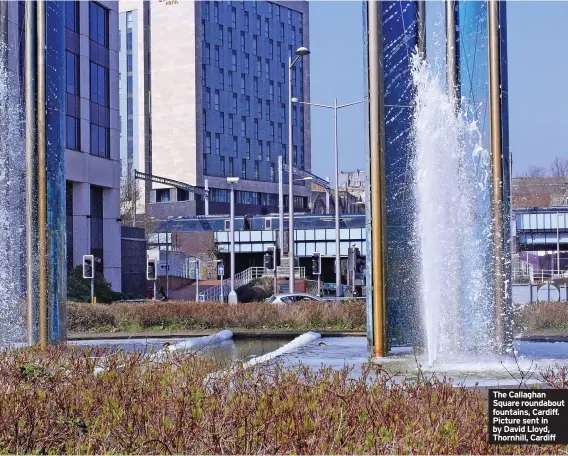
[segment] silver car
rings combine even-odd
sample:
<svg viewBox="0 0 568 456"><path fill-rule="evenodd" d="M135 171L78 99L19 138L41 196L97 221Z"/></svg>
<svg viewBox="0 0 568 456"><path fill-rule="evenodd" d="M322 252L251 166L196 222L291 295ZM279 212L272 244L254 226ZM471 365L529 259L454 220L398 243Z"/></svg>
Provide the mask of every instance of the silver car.
<svg viewBox="0 0 568 456"><path fill-rule="evenodd" d="M285 293L283 294L273 295L265 300L269 303L279 304L284 303L307 302L325 302L324 300L318 297L305 293Z"/></svg>

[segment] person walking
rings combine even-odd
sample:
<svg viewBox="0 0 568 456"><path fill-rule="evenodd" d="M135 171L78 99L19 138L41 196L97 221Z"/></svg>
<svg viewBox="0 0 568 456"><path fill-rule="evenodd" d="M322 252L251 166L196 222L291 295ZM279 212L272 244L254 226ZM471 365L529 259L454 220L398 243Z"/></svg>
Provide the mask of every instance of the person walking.
<svg viewBox="0 0 568 456"><path fill-rule="evenodd" d="M164 290L163 286L161 286L158 295L160 296L159 300L164 302L168 300L167 296Z"/></svg>

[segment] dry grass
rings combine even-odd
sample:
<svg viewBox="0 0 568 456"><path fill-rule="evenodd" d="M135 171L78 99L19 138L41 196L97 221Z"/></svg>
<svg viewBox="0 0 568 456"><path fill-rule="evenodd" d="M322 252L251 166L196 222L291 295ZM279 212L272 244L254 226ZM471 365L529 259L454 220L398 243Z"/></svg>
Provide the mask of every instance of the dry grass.
<svg viewBox="0 0 568 456"><path fill-rule="evenodd" d="M528 304L522 307L516 315L516 325L518 330L522 332L534 332L550 330L555 330L565 332L568 328L568 302L541 302Z"/></svg>
<svg viewBox="0 0 568 456"><path fill-rule="evenodd" d="M177 302L120 303L112 305L68 303L69 330L75 332L143 329L206 329L229 328L264 329L314 329L365 330L365 304L361 302L319 303L291 304L278 307L267 303L251 303L232 306L215 302Z"/></svg>
<svg viewBox="0 0 568 456"><path fill-rule="evenodd" d="M213 361L188 354L172 355L167 362L152 365L144 354L50 348L44 352L29 349L0 354L0 453L81 454L316 454L511 454L558 453L562 448L558 446L490 446L487 440L486 394L452 386L449 381L423 378L396 384L379 367L367 367L361 379L351 381L347 371L320 370L315 371L305 368L260 367L235 373L231 378L213 380L207 375L220 369ZM107 355L108 372L94 377L93 370L98 358Z"/></svg>

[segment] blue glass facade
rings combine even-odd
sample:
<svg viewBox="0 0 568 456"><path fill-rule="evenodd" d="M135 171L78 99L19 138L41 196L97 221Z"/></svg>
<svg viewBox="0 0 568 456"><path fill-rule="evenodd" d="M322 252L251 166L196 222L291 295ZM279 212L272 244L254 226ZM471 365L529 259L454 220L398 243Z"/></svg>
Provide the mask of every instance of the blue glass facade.
<svg viewBox="0 0 568 456"><path fill-rule="evenodd" d="M383 1L381 5L383 28L383 41L385 124L386 207L387 217L386 223L387 233L387 270L386 279L388 335L389 344L413 343L417 327L417 288L415 284L418 267L411 243L414 208L413 201L410 136L412 116L413 90L410 58L418 43L417 12L416 2L411 1ZM370 341L372 338L372 330L371 293L369 288L368 293L368 325L367 330ZM366 3L364 3L364 21L367 21ZM367 267L368 275L373 267ZM372 283L369 276L366 283ZM368 69L368 60L364 65ZM368 243L372 236L367 236Z"/></svg>
<svg viewBox="0 0 568 456"><path fill-rule="evenodd" d="M46 2L46 98L47 108L46 112L47 162L47 201L48 255L49 281L48 292L49 340L54 341L66 339L66 296L67 292L66 229L66 190L65 167L66 122L65 72L61 70L65 67L65 3L51 0Z"/></svg>
<svg viewBox="0 0 568 456"><path fill-rule="evenodd" d="M200 2L200 31L202 55L201 79L204 103L202 114L204 175L222 177L230 175L238 176L242 179L266 182L275 182L279 154L283 156L286 164L288 156L287 142L288 122L288 59L291 52L303 45L304 27L303 13L285 6L269 2ZM305 155L309 153L304 132L304 106L296 105L293 109L293 147L294 165L309 171L309 161ZM299 59L293 72L293 95L301 100L304 96L304 61Z"/></svg>

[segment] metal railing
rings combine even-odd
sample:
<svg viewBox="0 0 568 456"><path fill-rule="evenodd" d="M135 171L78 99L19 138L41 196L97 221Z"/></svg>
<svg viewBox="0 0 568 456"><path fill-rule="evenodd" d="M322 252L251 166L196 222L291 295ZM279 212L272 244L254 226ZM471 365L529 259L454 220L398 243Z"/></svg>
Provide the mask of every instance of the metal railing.
<svg viewBox="0 0 568 456"><path fill-rule="evenodd" d="M244 285L248 284L253 280L260 277L268 276L272 277L274 273L270 270L268 270L263 267L251 267L235 275L235 282L234 284L235 290ZM199 293L198 298L199 301L220 301L222 296L227 296L230 291L230 278L228 279L224 279L221 284L207 289ZM301 279L305 278L305 267L295 267L295 279ZM281 267L278 267L278 277L280 277ZM288 275L287 270L286 272L286 278ZM281 273L285 273L283 269Z"/></svg>

